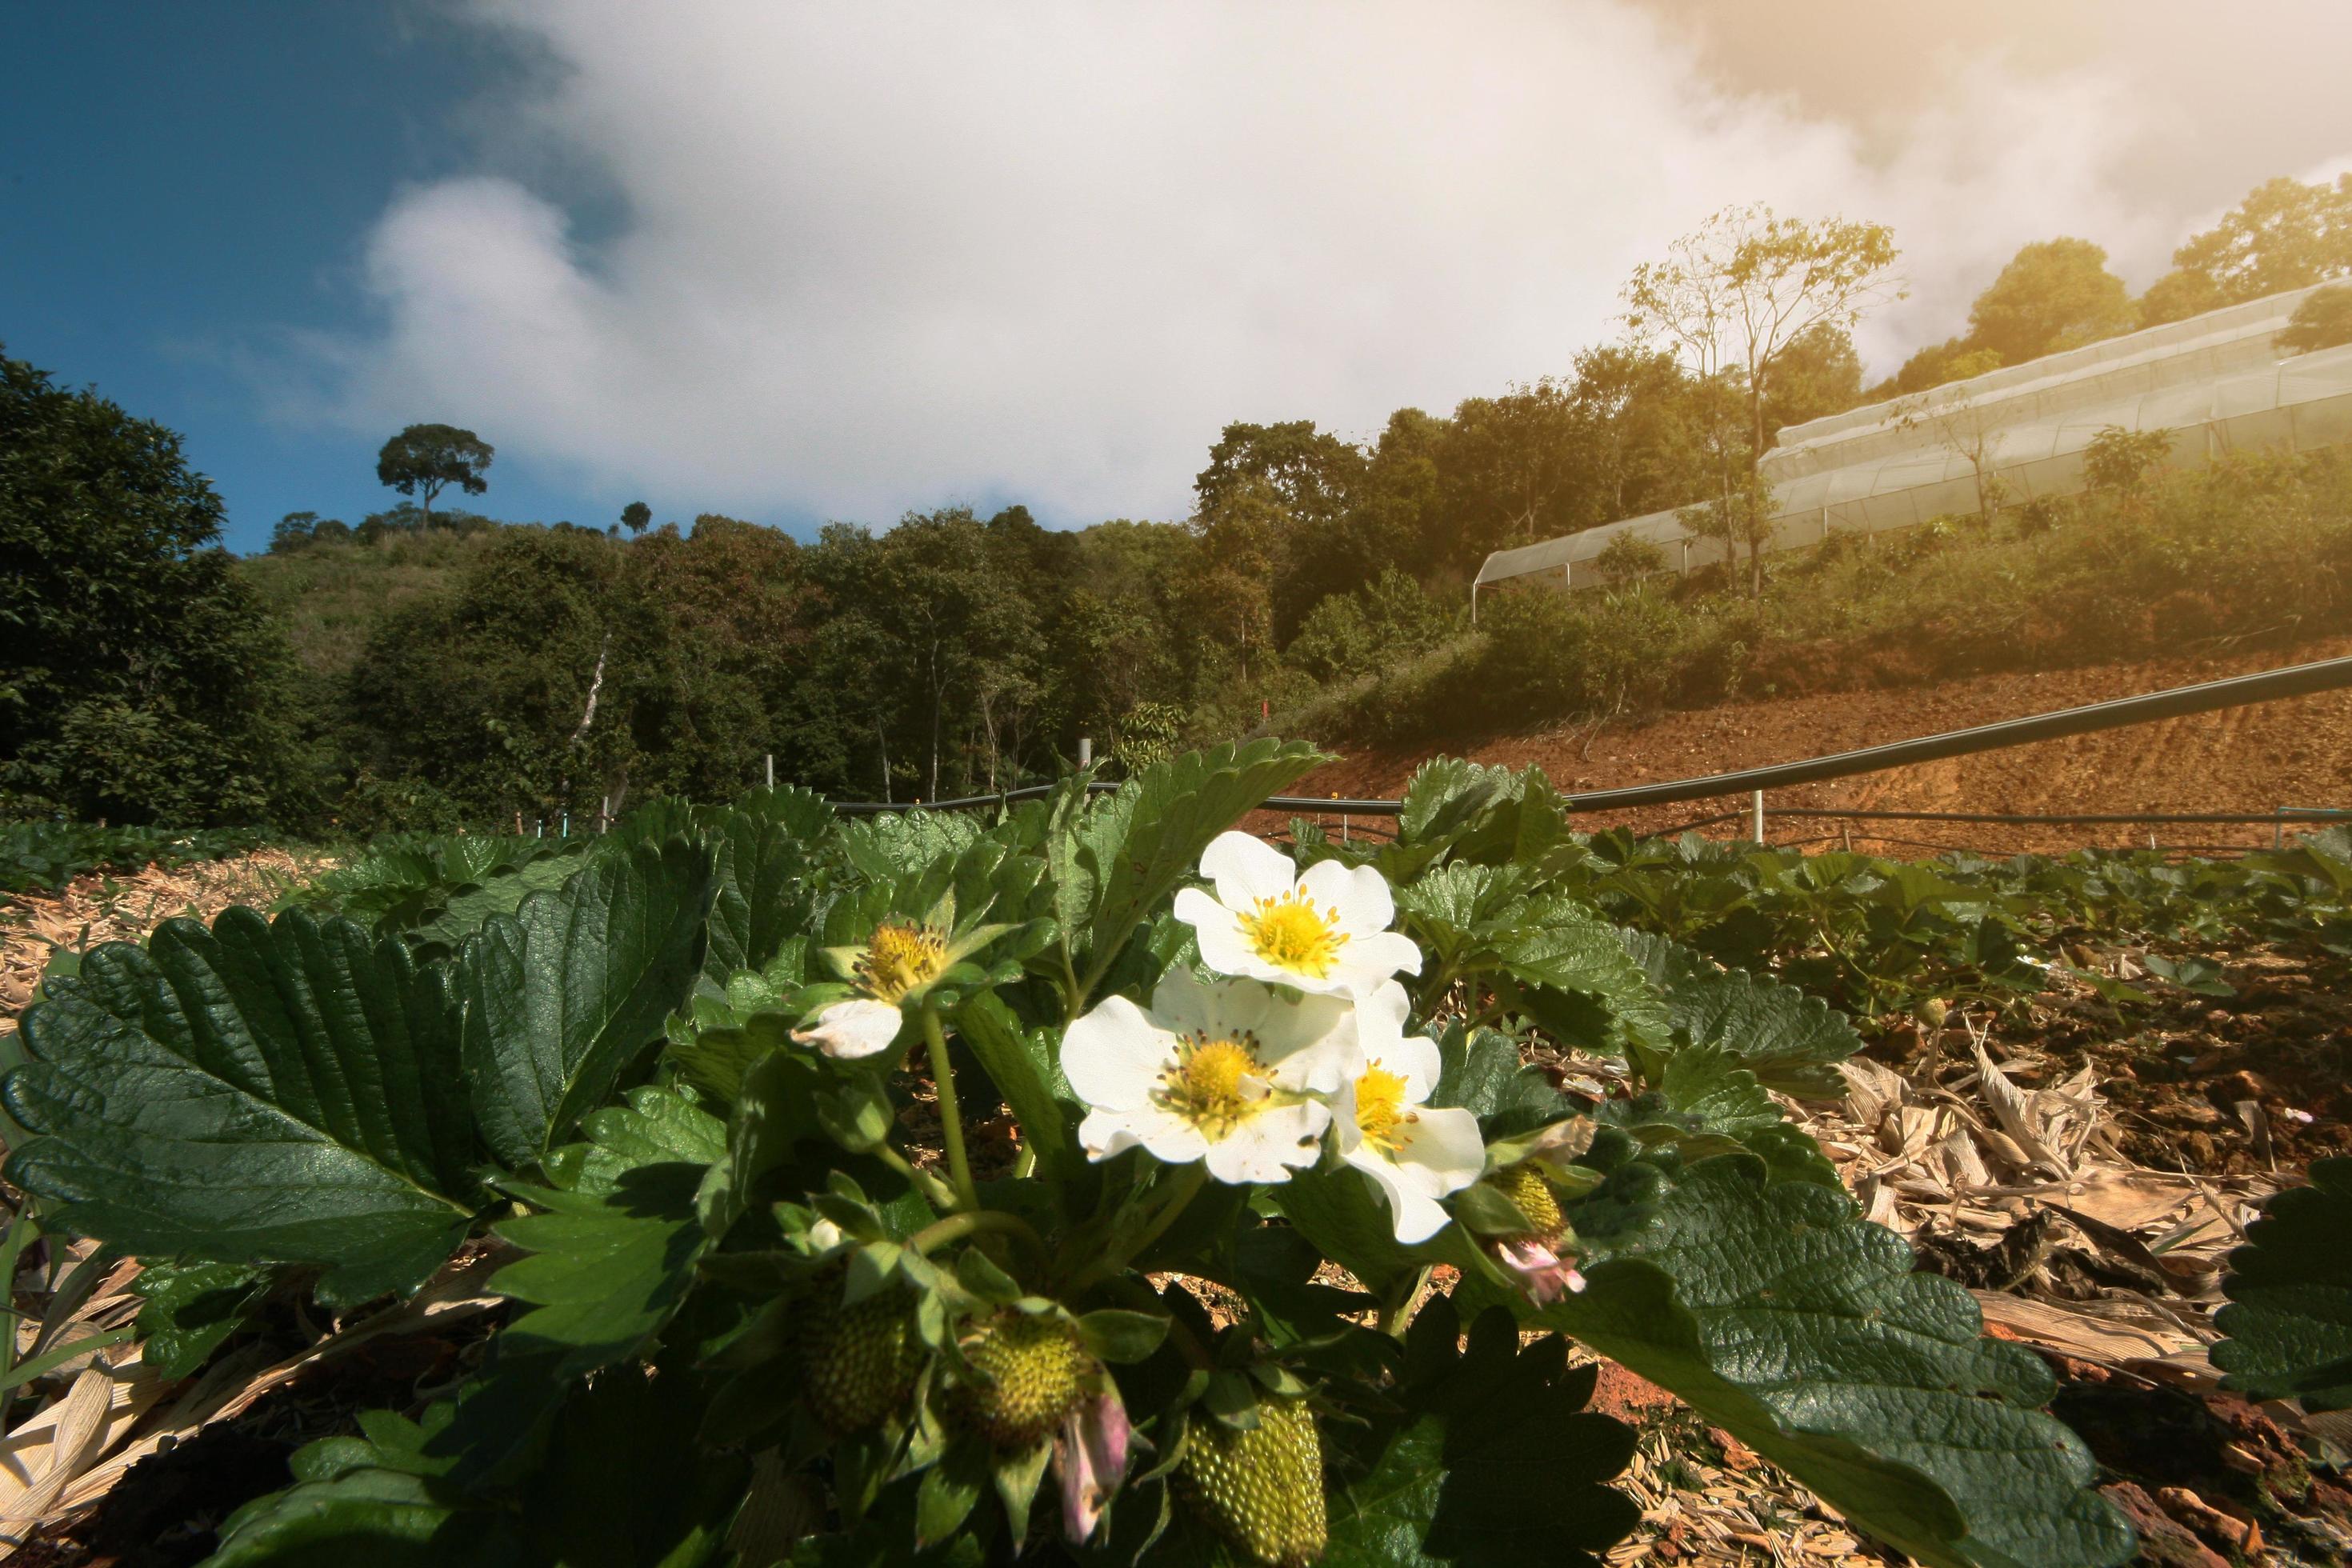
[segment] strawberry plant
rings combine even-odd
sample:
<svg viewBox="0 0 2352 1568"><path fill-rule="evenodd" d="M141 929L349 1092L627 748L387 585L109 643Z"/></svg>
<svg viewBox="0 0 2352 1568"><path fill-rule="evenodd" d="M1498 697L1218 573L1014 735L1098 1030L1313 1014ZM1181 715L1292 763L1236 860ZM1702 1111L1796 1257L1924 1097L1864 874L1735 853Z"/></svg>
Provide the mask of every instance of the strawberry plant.
<svg viewBox="0 0 2352 1568"><path fill-rule="evenodd" d="M146 948L101 947L24 1018L25 1057L0 1093L31 1136L7 1163L48 1225L148 1258L151 1353L187 1371L236 1336L257 1303L292 1291L350 1312L420 1287L465 1245L501 1250L506 1319L461 1384L301 1450L288 1485L225 1522L215 1563L970 1563L1034 1558L1174 1564L1594 1563L1637 1520L1616 1489L1634 1435L1588 1405L1599 1355L1660 1383L1889 1543L1930 1564L2065 1568L2124 1562L2132 1532L2093 1489L2088 1452L2042 1409L2053 1378L2029 1351L1982 1337L1975 1301L1864 1218L1772 1094L1826 1094L1856 1036L1827 1005L1678 939L1619 924L1641 892L1570 828L1541 775L1436 763L1414 780L1394 844L1336 846L1305 830L1287 852L1233 830L1244 814L1323 760L1309 748L1263 742L1161 763L1099 798L1079 780L992 821L918 814L845 824L804 794L763 790L728 809L650 806L550 884L419 940L300 910L164 925ZM1634 1092L1592 1107L1522 1064L1532 1036L1626 1060ZM1921 909L1948 894L1923 883L1888 895L1881 936L1917 947Z"/></svg>

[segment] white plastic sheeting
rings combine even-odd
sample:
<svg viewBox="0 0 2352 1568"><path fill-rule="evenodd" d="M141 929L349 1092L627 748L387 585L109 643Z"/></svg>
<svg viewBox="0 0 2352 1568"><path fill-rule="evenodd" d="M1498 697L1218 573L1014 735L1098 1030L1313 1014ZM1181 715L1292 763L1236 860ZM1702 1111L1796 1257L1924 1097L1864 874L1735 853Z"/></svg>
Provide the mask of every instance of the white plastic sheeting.
<svg viewBox="0 0 2352 1568"><path fill-rule="evenodd" d="M1780 430L1758 467L1772 488L1775 526L1766 552L1809 546L1834 532L1877 532L1978 510L1978 461L2000 482L2007 505L2084 489L2083 452L2106 426L2172 434L2171 466L2193 468L2225 452L2267 448L2300 451L2352 439L2352 345L2284 358L2273 341L2309 288L2218 310ZM1670 510L1488 555L1472 591L1512 578L1549 574L1572 587L1606 579L1590 562L1622 534L1663 546L1670 567L1682 573L1744 552L1694 535Z"/></svg>

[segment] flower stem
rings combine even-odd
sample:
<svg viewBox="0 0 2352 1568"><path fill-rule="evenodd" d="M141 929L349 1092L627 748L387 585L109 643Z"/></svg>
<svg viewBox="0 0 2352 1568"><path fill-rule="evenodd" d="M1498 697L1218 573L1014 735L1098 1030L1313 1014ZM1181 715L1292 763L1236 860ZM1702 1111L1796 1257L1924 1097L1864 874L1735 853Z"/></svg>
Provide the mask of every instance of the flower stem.
<svg viewBox="0 0 2352 1568"><path fill-rule="evenodd" d="M918 1189L934 1208L948 1209L957 1205L957 1195L953 1189L936 1176L914 1165L896 1148L885 1143L873 1150L873 1154Z"/></svg>
<svg viewBox="0 0 2352 1568"><path fill-rule="evenodd" d="M922 1011L923 1026L942 1128L942 1144L950 1170L959 1207L971 1211L980 1206L965 1146L964 1134L944 1032L936 1009L927 1005Z"/></svg>
<svg viewBox="0 0 2352 1568"><path fill-rule="evenodd" d="M1007 1234L1041 1259L1047 1255L1045 1243L1029 1223L1018 1215L1004 1210L973 1209L942 1218L917 1232L907 1244L915 1251L925 1255L960 1237L982 1232L995 1232Z"/></svg>
<svg viewBox="0 0 2352 1568"><path fill-rule="evenodd" d="M1410 1287L1387 1304L1381 1313L1380 1331L1392 1337L1401 1337L1412 1309L1419 1300L1432 1275L1432 1266L1423 1266L1412 1278Z"/></svg>
<svg viewBox="0 0 2352 1568"><path fill-rule="evenodd" d="M1082 1269L1071 1282L1072 1289L1118 1273L1164 1234L1207 1182L1205 1161L1195 1161L1178 1168L1154 1207L1148 1210L1140 1228L1122 1245L1107 1250L1094 1264Z"/></svg>

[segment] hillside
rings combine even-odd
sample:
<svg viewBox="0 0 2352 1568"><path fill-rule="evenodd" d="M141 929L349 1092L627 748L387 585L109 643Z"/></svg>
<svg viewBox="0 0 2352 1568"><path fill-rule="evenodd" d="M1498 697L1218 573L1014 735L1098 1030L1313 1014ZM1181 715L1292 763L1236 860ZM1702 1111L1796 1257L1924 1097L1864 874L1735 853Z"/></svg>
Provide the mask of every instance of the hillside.
<svg viewBox="0 0 2352 1568"><path fill-rule="evenodd" d="M292 552L255 555L238 561L237 574L256 589L267 606L285 622L298 658L314 674L339 674L357 662L372 630L393 610L453 583L461 570L487 546L494 533L440 531L421 534L394 536L367 546L351 542L322 543Z"/></svg>
<svg viewBox="0 0 2352 1568"><path fill-rule="evenodd" d="M2025 827L1948 824L1843 824L1834 820L1769 819L1774 806L2021 813L2267 811L2277 805L2352 806L2352 691L2339 691L2051 742L1772 793L1767 797L1768 837L1781 843L1851 833L1854 847L1903 854L1954 846L2005 853L2147 843L2145 831L2087 825ZM1668 713L1641 725L1563 725L1468 747L1359 749L1305 780L1301 794L1391 798L1427 756L1450 752L1514 768L1536 764L1562 790L1594 790L1762 765L2350 653L2352 637L2339 636L2259 652L2116 663L2040 673L2001 672L1909 688L1788 696ZM1655 831L1746 804L1744 798L1592 816L1584 824ZM2269 842L2269 826L2181 826L2158 831L2160 845L2236 845ZM1707 829L1717 836L1744 831L1728 824Z"/></svg>

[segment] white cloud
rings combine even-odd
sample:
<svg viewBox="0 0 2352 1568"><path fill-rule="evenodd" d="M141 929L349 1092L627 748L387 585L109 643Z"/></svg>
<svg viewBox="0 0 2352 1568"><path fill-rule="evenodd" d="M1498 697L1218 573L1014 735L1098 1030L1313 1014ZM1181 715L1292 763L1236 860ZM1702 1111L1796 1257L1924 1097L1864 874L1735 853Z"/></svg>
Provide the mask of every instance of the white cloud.
<svg viewBox="0 0 2352 1568"><path fill-rule="evenodd" d="M484 173L406 192L369 237L364 275L384 314L381 332L329 356L340 415L370 430L417 417L471 424L516 459L622 500L642 489L754 516L888 519L908 507L1022 499L1055 521L1181 513L1206 447L1227 419L1302 417L1367 437L1402 403L1432 407L1566 368L1577 347L1610 337L1626 270L1725 202L1762 198L1795 216L1838 212L1894 224L1915 294L1862 336L1874 369L1958 327L1967 300L2021 241L2086 233L2136 261L2175 237L2113 195L2108 165L2133 131L2122 84L2088 68L2019 78L1990 60L1943 62L1899 134L1863 133L1776 97L1732 93L1693 68L1691 46L1646 15L1600 0L1557 4L649 5L484 0L477 18L516 33L557 62L536 96L493 119ZM585 244L549 169L593 168L618 206Z"/></svg>

